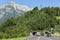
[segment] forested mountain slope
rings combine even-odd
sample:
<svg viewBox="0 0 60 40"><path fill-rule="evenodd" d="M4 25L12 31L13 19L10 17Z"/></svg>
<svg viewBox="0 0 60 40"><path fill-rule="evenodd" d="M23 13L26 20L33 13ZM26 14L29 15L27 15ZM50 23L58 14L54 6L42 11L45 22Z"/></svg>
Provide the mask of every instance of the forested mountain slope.
<svg viewBox="0 0 60 40"><path fill-rule="evenodd" d="M28 11L22 15L18 17L17 19L12 18L7 20L5 23L3 23L2 25L0 25L0 38L13 38L13 37L21 37L21 36L26 36L29 35L29 32L31 32L31 31L37 31L37 30L50 30L50 28L54 28L55 27L55 25L59 24L58 21L56 20L56 16L59 16L57 12L59 11L60 12L59 10L60 8L58 8L56 7L56 8L49 8L49 7L48 8L43 8L39 10L38 7L35 7L33 10L30 11ZM57 10L58 10L58 11ZM60 13L59 14L60 14Z"/></svg>

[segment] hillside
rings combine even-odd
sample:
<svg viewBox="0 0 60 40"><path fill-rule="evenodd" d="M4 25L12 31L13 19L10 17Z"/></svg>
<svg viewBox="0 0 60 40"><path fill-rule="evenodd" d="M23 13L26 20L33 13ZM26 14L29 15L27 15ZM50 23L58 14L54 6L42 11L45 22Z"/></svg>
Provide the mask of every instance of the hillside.
<svg viewBox="0 0 60 40"><path fill-rule="evenodd" d="M50 29L55 27L56 24L59 24L57 20L56 19L56 18L57 15L55 15L54 11L50 11L54 9L52 9L48 11L44 10L43 7L40 11L38 8L39 7L35 7L33 10L29 11L27 11L27 12L20 16L16 19L15 18L11 18L6 21L4 21L6 22L1 25L0 26L0 38L13 38L17 37L28 36L30 32L40 30L50 30ZM45 9L49 9L51 8L47 8ZM53 12L53 16L52 14ZM42 11L42 9L43 9L43 10ZM47 12L47 13L46 14L46 12Z"/></svg>

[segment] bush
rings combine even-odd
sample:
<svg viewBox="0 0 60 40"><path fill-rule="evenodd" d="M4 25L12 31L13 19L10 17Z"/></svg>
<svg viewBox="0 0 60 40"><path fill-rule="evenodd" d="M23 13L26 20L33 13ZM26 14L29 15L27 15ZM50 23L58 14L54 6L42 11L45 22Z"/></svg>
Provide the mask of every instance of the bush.
<svg viewBox="0 0 60 40"><path fill-rule="evenodd" d="M22 33L17 36L18 37L22 37L29 36L29 33Z"/></svg>

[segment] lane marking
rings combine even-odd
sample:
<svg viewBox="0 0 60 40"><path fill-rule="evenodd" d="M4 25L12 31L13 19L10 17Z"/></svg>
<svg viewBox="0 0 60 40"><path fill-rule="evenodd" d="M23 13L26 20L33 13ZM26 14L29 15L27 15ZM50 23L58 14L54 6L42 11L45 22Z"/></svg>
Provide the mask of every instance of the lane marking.
<svg viewBox="0 0 60 40"><path fill-rule="evenodd" d="M38 40L41 38L39 36Z"/></svg>
<svg viewBox="0 0 60 40"><path fill-rule="evenodd" d="M51 38L50 40L52 40Z"/></svg>

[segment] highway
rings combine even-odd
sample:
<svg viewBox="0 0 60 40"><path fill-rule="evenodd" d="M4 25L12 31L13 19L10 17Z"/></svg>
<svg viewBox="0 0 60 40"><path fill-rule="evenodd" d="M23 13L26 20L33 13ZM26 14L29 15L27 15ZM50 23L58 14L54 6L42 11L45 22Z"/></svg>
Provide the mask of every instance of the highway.
<svg viewBox="0 0 60 40"><path fill-rule="evenodd" d="M60 37L50 37L38 36L34 36L30 37L22 40L60 40Z"/></svg>

